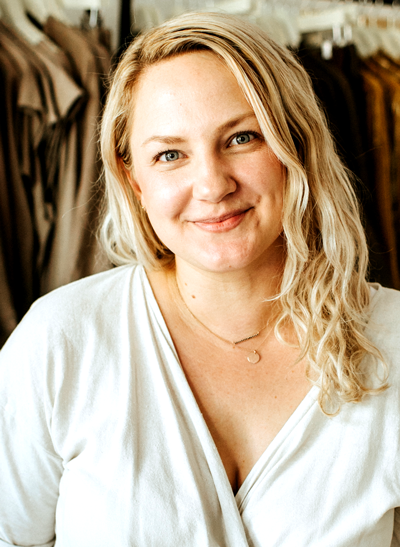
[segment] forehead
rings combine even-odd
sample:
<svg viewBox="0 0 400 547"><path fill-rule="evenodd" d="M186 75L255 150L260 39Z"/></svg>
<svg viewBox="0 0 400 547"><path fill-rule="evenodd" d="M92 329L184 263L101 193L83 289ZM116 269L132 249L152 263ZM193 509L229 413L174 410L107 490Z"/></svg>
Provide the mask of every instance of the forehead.
<svg viewBox="0 0 400 547"><path fill-rule="evenodd" d="M240 114L244 111L252 110L243 93L235 77L220 58L216 54L206 51L196 51L173 57L148 67L141 76L134 91L133 100L133 130L151 131L157 127L157 132L173 128L177 130L194 123L198 128L214 119L216 123L223 123L224 119Z"/></svg>
<svg viewBox="0 0 400 547"><path fill-rule="evenodd" d="M215 71L222 72L224 76L234 78L223 60L213 52L206 50L194 51L172 56L151 65L145 68L140 77L137 86L137 91L139 91L144 87L148 87L154 84L158 85L162 82L164 86L173 85L180 85L191 84L187 77L189 74L193 76L201 77L204 70L214 73Z"/></svg>

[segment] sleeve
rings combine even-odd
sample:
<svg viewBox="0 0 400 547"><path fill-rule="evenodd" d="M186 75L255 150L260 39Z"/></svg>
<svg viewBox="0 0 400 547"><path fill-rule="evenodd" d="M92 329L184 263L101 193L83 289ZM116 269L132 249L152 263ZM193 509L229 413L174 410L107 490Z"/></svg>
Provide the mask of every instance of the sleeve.
<svg viewBox="0 0 400 547"><path fill-rule="evenodd" d="M54 360L49 349L40 311L31 310L11 336L0 353L0 547L10 545L39 547L52 547L55 542L55 515L60 481L63 469L62 460L55 452L51 438L52 416L52 402L54 398Z"/></svg>
<svg viewBox="0 0 400 547"><path fill-rule="evenodd" d="M394 516L394 525L393 536L391 544L391 547L400 547L400 509L399 507L395 509Z"/></svg>

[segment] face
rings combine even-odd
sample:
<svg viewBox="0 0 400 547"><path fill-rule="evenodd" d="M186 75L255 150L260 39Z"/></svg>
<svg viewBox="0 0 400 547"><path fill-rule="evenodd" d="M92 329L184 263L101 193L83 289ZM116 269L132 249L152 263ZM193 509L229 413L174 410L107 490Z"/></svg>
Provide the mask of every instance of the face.
<svg viewBox="0 0 400 547"><path fill-rule="evenodd" d="M150 222L161 241L175 254L177 265L181 263L205 270L219 272L238 270L282 259L281 225L284 176L284 169L263 138L255 115L233 76L219 59L211 52L193 52L163 61L147 69L139 81L135 91L132 130L130 142L134 171L131 175L131 184L138 198L146 209Z"/></svg>

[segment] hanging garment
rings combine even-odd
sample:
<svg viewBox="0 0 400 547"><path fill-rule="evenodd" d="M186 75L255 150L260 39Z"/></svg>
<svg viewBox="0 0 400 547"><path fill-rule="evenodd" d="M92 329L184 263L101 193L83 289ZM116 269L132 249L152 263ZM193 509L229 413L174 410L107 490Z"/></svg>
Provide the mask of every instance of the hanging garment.
<svg viewBox="0 0 400 547"><path fill-rule="evenodd" d="M354 49L348 48L344 51L334 50L335 55L332 61L323 60L318 49L302 46L299 51L299 59L311 77L316 95L320 100L341 157L346 166L355 174L354 187L362 209L362 216L371 254L370 278L389 286L400 287L400 277L396 241L395 224L392 209L388 213L387 202L383 199L389 199L393 208L393 202L390 198L391 172L390 158L391 148L387 123L375 125L375 130L385 130L386 134L381 137L380 146L386 146L385 150L379 149L389 163L383 165L378 161L379 153L375 149L376 142L372 143L372 125L369 118L374 115L375 110L371 110L371 98L366 96L366 91L359 65L356 61ZM340 65L345 66L350 63L352 73L350 81ZM357 94L357 101L354 95L354 90ZM355 67L360 72L354 73ZM390 185L385 190L385 184ZM381 204L378 209L377 202ZM385 111L382 115L386 118Z"/></svg>
<svg viewBox="0 0 400 547"><path fill-rule="evenodd" d="M63 194L60 198L60 203L53 245L44 279L42 292L47 292L59 286L81 277L110 267L101 251L96 238L99 214L98 204L100 188L99 180L101 171L101 165L98 147L98 123L101 111L101 97L99 91L99 67L87 41L79 29L72 28L50 17L43 27L44 31L68 56L73 66L73 73L76 81L86 92L86 105L77 121L76 131L68 146L68 151L63 158L66 172ZM76 154L71 153L72 148Z"/></svg>
<svg viewBox="0 0 400 547"><path fill-rule="evenodd" d="M14 30L0 21L0 72L3 84L0 99L7 117L1 131L0 172L1 215L0 224L0 294L3 295L0 314L0 345L4 342L36 298L54 288L78 278L110 267L97 242L96 234L103 191L99 178L101 167L97 142L98 124L105 92L104 78L110 68L110 54L96 39L101 35L93 31L85 33L50 18L46 28L61 42L58 46L45 35L38 45L29 44Z"/></svg>
<svg viewBox="0 0 400 547"><path fill-rule="evenodd" d="M51 225L48 233L42 236L41 247L42 251L38 257L38 269L41 273L46 267L46 261L53 248L53 234L60 219L59 204L59 192L63 191L62 187L66 184L65 173L60 164L60 159L63 155L72 127L76 122L76 118L84 105L84 92L74 81L69 74L70 68L68 59L63 51L51 48L50 43L43 42L32 48L45 67L53 84L54 94L54 101L56 106L57 120L54 124L50 137L42 143L39 149L39 159L42 166L42 186L36 186L39 195L35 198L36 210L36 218L41 220L43 225L43 217L51 218ZM38 209L44 204L44 213ZM43 286L41 291L43 295Z"/></svg>
<svg viewBox="0 0 400 547"><path fill-rule="evenodd" d="M369 279L373 281L377 281L385 286L394 286L390 263L390 252L385 244L385 238L382 231L382 223L377 212L376 187L375 172L376 172L374 151L372 149L367 121L368 119L365 88L361 73L363 62L353 44L343 47L334 47L332 61L343 73L350 85L351 91L354 97L353 106L356 110L358 119L361 142L361 155L357 157L360 182L358 186L358 193L365 216L365 227L370 253Z"/></svg>
<svg viewBox="0 0 400 547"><path fill-rule="evenodd" d="M2 246L2 240L0 236L0 300L1 304L0 309L0 347L4 344L6 340L18 323L13 301L12 295L10 291L7 275L5 268L6 258Z"/></svg>
<svg viewBox="0 0 400 547"><path fill-rule="evenodd" d="M362 160L363 151L360 127L353 94L349 83L343 73L337 66L322 59L320 55L320 50L315 48L308 48L302 45L298 54L301 62L311 77L316 94L319 98L326 113L329 126L337 146L338 152L346 165L357 177L361 178L364 172L364 166L359 167Z"/></svg>
<svg viewBox="0 0 400 547"><path fill-rule="evenodd" d="M400 250L399 246L400 242L400 66L383 54L378 54L366 61L368 68L376 74L381 80L384 85L386 93L385 96L390 124L391 148L392 152L391 159L391 185L392 207L397 243L398 257Z"/></svg>
<svg viewBox="0 0 400 547"><path fill-rule="evenodd" d="M175 545L191 547L304 547L330 545L337 547L398 547L399 528L400 470L400 364L400 293L375 286L366 335L380 349L390 368L390 388L382 394L365 398L361 403L344 405L337 417L326 417L317 405L318 387L313 387L265 451L234 496L218 451L181 367L173 343L142 266L125 266L72 283L39 300L13 333L0 354L0 398L2 402L0 462L0 545L53 545L81 547Z"/></svg>
<svg viewBox="0 0 400 547"><path fill-rule="evenodd" d="M356 148L353 153L356 166L356 174L365 186L365 188L360 188L360 196L365 209L367 208L372 200L369 193L366 194L365 190L370 190L372 182L367 157L369 143L367 139L366 110L366 101L362 78L360 74L361 66L362 61L358 55L354 44L341 47L333 47L331 60L325 61L330 65L336 67L344 77L348 89L347 96L350 94L351 98L348 105L350 111L350 118L346 118L346 112L343 113L344 117L343 124L344 129L351 124L355 124L354 129L357 133L357 143Z"/></svg>
<svg viewBox="0 0 400 547"><path fill-rule="evenodd" d="M2 37L0 48L0 68L1 74L0 99L4 115L1 126L0 137L0 158L0 236L3 260L2 293L7 294L6 301L14 310L7 312L2 311L1 318L5 312L8 317L14 316L11 321L2 322L0 327L2 340L6 339L14 322L20 320L36 296L35 265L34 267L36 242L32 198L20 168L23 149L20 145L21 129L28 127L24 115L30 118L33 127L40 128L40 117L42 113L43 104L37 76L18 49L18 45L10 42L4 32L4 26L0 21L0 30ZM7 305L2 299L1 306ZM27 92L30 86L31 92Z"/></svg>
<svg viewBox="0 0 400 547"><path fill-rule="evenodd" d="M3 62L3 81L7 82L15 72L13 88L6 105L8 132L13 135L2 141L3 171L0 175L1 183L9 194L2 201L2 225L0 231L4 256L2 268L6 273L11 300L15 309L16 321L20 320L40 293L40 278L57 220L57 192L59 181L59 160L68 129L69 117L81 100L82 91L67 74L68 59L62 51L53 47L45 37L43 42L33 46L20 37L13 29L0 22L1 45L4 51ZM10 326L6 327L2 324L1 328L3 340L10 334Z"/></svg>
<svg viewBox="0 0 400 547"><path fill-rule="evenodd" d="M370 140L370 147L374 157L375 179L375 193L377 210L382 228L382 232L386 247L389 251L390 269L394 287L400 287L400 278L396 236L393 209L393 203L391 169L391 148L384 86L381 79L366 66L361 72L364 82L367 104L368 135Z"/></svg>

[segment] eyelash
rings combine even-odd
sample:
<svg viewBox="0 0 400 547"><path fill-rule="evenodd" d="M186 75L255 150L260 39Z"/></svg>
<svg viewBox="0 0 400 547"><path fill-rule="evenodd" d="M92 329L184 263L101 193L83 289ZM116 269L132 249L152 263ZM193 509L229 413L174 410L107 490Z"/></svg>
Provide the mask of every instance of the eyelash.
<svg viewBox="0 0 400 547"><path fill-rule="evenodd" d="M178 150L174 149L169 149L165 150L156 154L153 159L154 162L158 161L161 156L168 153L169 152L178 152Z"/></svg>
<svg viewBox="0 0 400 547"><path fill-rule="evenodd" d="M240 131L231 136L230 141L230 142L235 138L239 136L244 134L248 134L253 136L256 138L261 138L261 135L258 133L254 131L249 130L247 131Z"/></svg>
<svg viewBox="0 0 400 547"><path fill-rule="evenodd" d="M249 131L243 130L245 131L241 131L237 132L230 137L230 142L231 142L237 137L244 134L248 134L253 136L256 138L261 138L260 134L254 131L248 130ZM154 156L153 161L156 162L160 159L160 157L169 152L179 152L178 150L174 149L167 149L160 152L158 153Z"/></svg>

